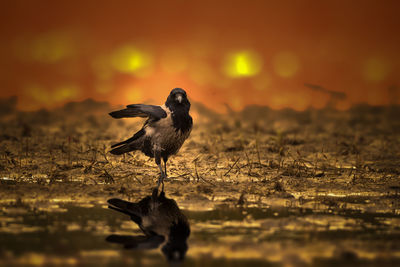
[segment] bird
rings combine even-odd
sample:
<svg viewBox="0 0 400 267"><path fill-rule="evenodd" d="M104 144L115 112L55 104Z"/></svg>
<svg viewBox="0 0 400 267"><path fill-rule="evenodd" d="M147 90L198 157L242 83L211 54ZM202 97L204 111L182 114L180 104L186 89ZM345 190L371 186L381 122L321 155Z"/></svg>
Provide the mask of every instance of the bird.
<svg viewBox="0 0 400 267"><path fill-rule="evenodd" d="M156 105L134 104L127 105L125 109L114 111L109 113L110 116L117 119L132 117L142 117L147 119L141 129L128 139L124 141L112 145L110 153L116 155L120 155L129 152L138 150L142 152L147 156L154 159L160 171L160 175L158 181L158 188L161 183L164 187L164 179L167 178L167 162L170 156L176 154L190 134L193 126L193 120L189 113L191 105L187 97L186 91L181 88L174 88L170 93L166 100L165 104L161 105ZM164 163L164 169L161 164L161 157Z"/></svg>
<svg viewBox="0 0 400 267"><path fill-rule="evenodd" d="M114 234L110 235L105 240L109 242L122 244L127 249L151 249L159 247L162 244L161 250L169 262L179 262L183 260L188 249L187 240L190 235L190 226L187 218L180 210L175 200L165 197L165 192L158 193L158 188L154 188L151 195L146 197L135 203L116 198L108 199L109 208L130 216L131 220L137 224L144 234L139 236L125 235L118 235Z"/></svg>

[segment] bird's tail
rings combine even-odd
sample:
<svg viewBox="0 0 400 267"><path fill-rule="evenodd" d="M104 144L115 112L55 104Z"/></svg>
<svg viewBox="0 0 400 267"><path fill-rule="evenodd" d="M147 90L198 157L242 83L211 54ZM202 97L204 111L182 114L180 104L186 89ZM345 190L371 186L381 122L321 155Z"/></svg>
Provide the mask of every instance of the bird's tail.
<svg viewBox="0 0 400 267"><path fill-rule="evenodd" d="M110 151L111 154L115 155L119 155L130 152L131 151L137 150L133 146L129 144L126 144L115 148ZM123 144L123 142L122 141L119 145ZM115 144L114 146L116 146Z"/></svg>
<svg viewBox="0 0 400 267"><path fill-rule="evenodd" d="M136 215L139 211L139 207L137 203L134 203L126 201L117 198L113 198L108 200L107 201L109 205L109 208L128 215L133 216L131 215Z"/></svg>
<svg viewBox="0 0 400 267"><path fill-rule="evenodd" d="M139 149L138 148L136 143L136 146L134 141L138 140L139 138L145 135L145 132L143 128L141 130L136 133L130 138L121 142L115 144L111 146L111 148L115 148L109 152L115 155L119 155L132 151Z"/></svg>

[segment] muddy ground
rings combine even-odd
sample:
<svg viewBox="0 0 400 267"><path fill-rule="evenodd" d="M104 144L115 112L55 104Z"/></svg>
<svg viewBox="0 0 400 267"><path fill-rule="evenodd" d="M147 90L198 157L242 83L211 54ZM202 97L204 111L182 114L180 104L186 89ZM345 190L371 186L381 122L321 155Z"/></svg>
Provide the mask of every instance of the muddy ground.
<svg viewBox="0 0 400 267"><path fill-rule="evenodd" d="M329 109L298 112L291 110L276 111L263 107L251 106L240 112L218 115L195 102L193 109L195 125L191 135L179 153L168 162L168 179L165 183L166 196L174 199L189 219L191 232L185 266L331 266L335 265L364 266L394 266L400 264L400 128L400 107L380 107L358 106L348 111L338 111ZM110 234L140 234L138 227L125 216L107 209L106 199L113 197L136 201L150 194L158 179L158 170L153 161L138 152L116 157L108 153L110 145L131 136L140 126L143 121L139 119L114 120L106 114L116 107L88 100L80 103L71 103L54 111L18 112L12 104L0 111L0 266L35 265L123 266L168 265L159 249L136 251L123 249L116 244L107 243L104 238Z"/></svg>

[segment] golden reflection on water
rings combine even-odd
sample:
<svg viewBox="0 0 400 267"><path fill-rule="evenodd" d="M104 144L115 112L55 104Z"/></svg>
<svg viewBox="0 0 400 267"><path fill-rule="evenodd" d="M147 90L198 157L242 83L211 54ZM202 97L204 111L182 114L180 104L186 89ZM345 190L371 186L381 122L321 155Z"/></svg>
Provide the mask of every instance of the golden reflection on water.
<svg viewBox="0 0 400 267"><path fill-rule="evenodd" d="M378 251L375 247L386 242L391 242L390 234L400 235L398 227L400 218L388 213L378 213L354 217L351 210L336 215L327 210L306 212L301 216L293 216L298 212L297 208L278 207L272 208L244 208L224 205L213 209L190 209L185 211L190 220L192 232L189 242L188 261L204 259L228 259L233 261L259 260L266 263L278 263L287 266L298 266L302 263L311 264L318 258L343 260L340 255L350 250L360 260L375 260L383 256L386 250ZM20 265L28 264L38 266L57 264L66 265L120 262L130 262L134 265L139 263L152 266L159 264L161 257L158 251L147 251L140 254L130 254L125 251L111 248L104 240L105 236L117 230L120 234L140 234L138 227L128 219L119 218L107 210L102 204L65 202L55 199L56 204L50 204L45 208L31 209L38 204L28 200L22 207L10 207L10 202L2 203L0 222L0 235L8 239L16 237L20 240L29 240L29 234L40 238L47 230L63 239L62 243L56 240L48 240L53 247L48 253L34 252L42 246L48 246L41 242L37 243L34 250L23 248L22 253L18 253L18 245L11 249L3 248L3 254L0 263L10 263ZM368 240L378 233L377 229L384 234L376 244L365 243L364 239ZM71 251L61 251L56 248L63 243L68 246L77 246ZM348 239L348 233L357 232L358 237ZM36 223L32 218L44 218L45 221ZM84 244L88 242L96 245L92 248ZM83 244L79 244L79 240L83 240ZM155 260L152 255L157 255Z"/></svg>

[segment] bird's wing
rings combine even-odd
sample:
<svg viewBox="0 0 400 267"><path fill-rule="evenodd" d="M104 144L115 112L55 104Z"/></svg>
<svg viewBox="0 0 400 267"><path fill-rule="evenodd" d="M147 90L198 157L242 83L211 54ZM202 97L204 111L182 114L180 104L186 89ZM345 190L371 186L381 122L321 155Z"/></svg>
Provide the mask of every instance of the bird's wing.
<svg viewBox="0 0 400 267"><path fill-rule="evenodd" d="M115 118L137 117L147 117L157 119L159 119L167 117L167 114L165 110L160 106L153 105L135 104L131 104L133 105L128 105L127 108L109 113L109 115Z"/></svg>
<svg viewBox="0 0 400 267"><path fill-rule="evenodd" d="M149 236L140 236L118 235L111 235L106 238L106 241L113 243L118 243L124 245L124 248L129 249L151 249L159 247L160 244L164 242L165 238L164 237L159 235Z"/></svg>

